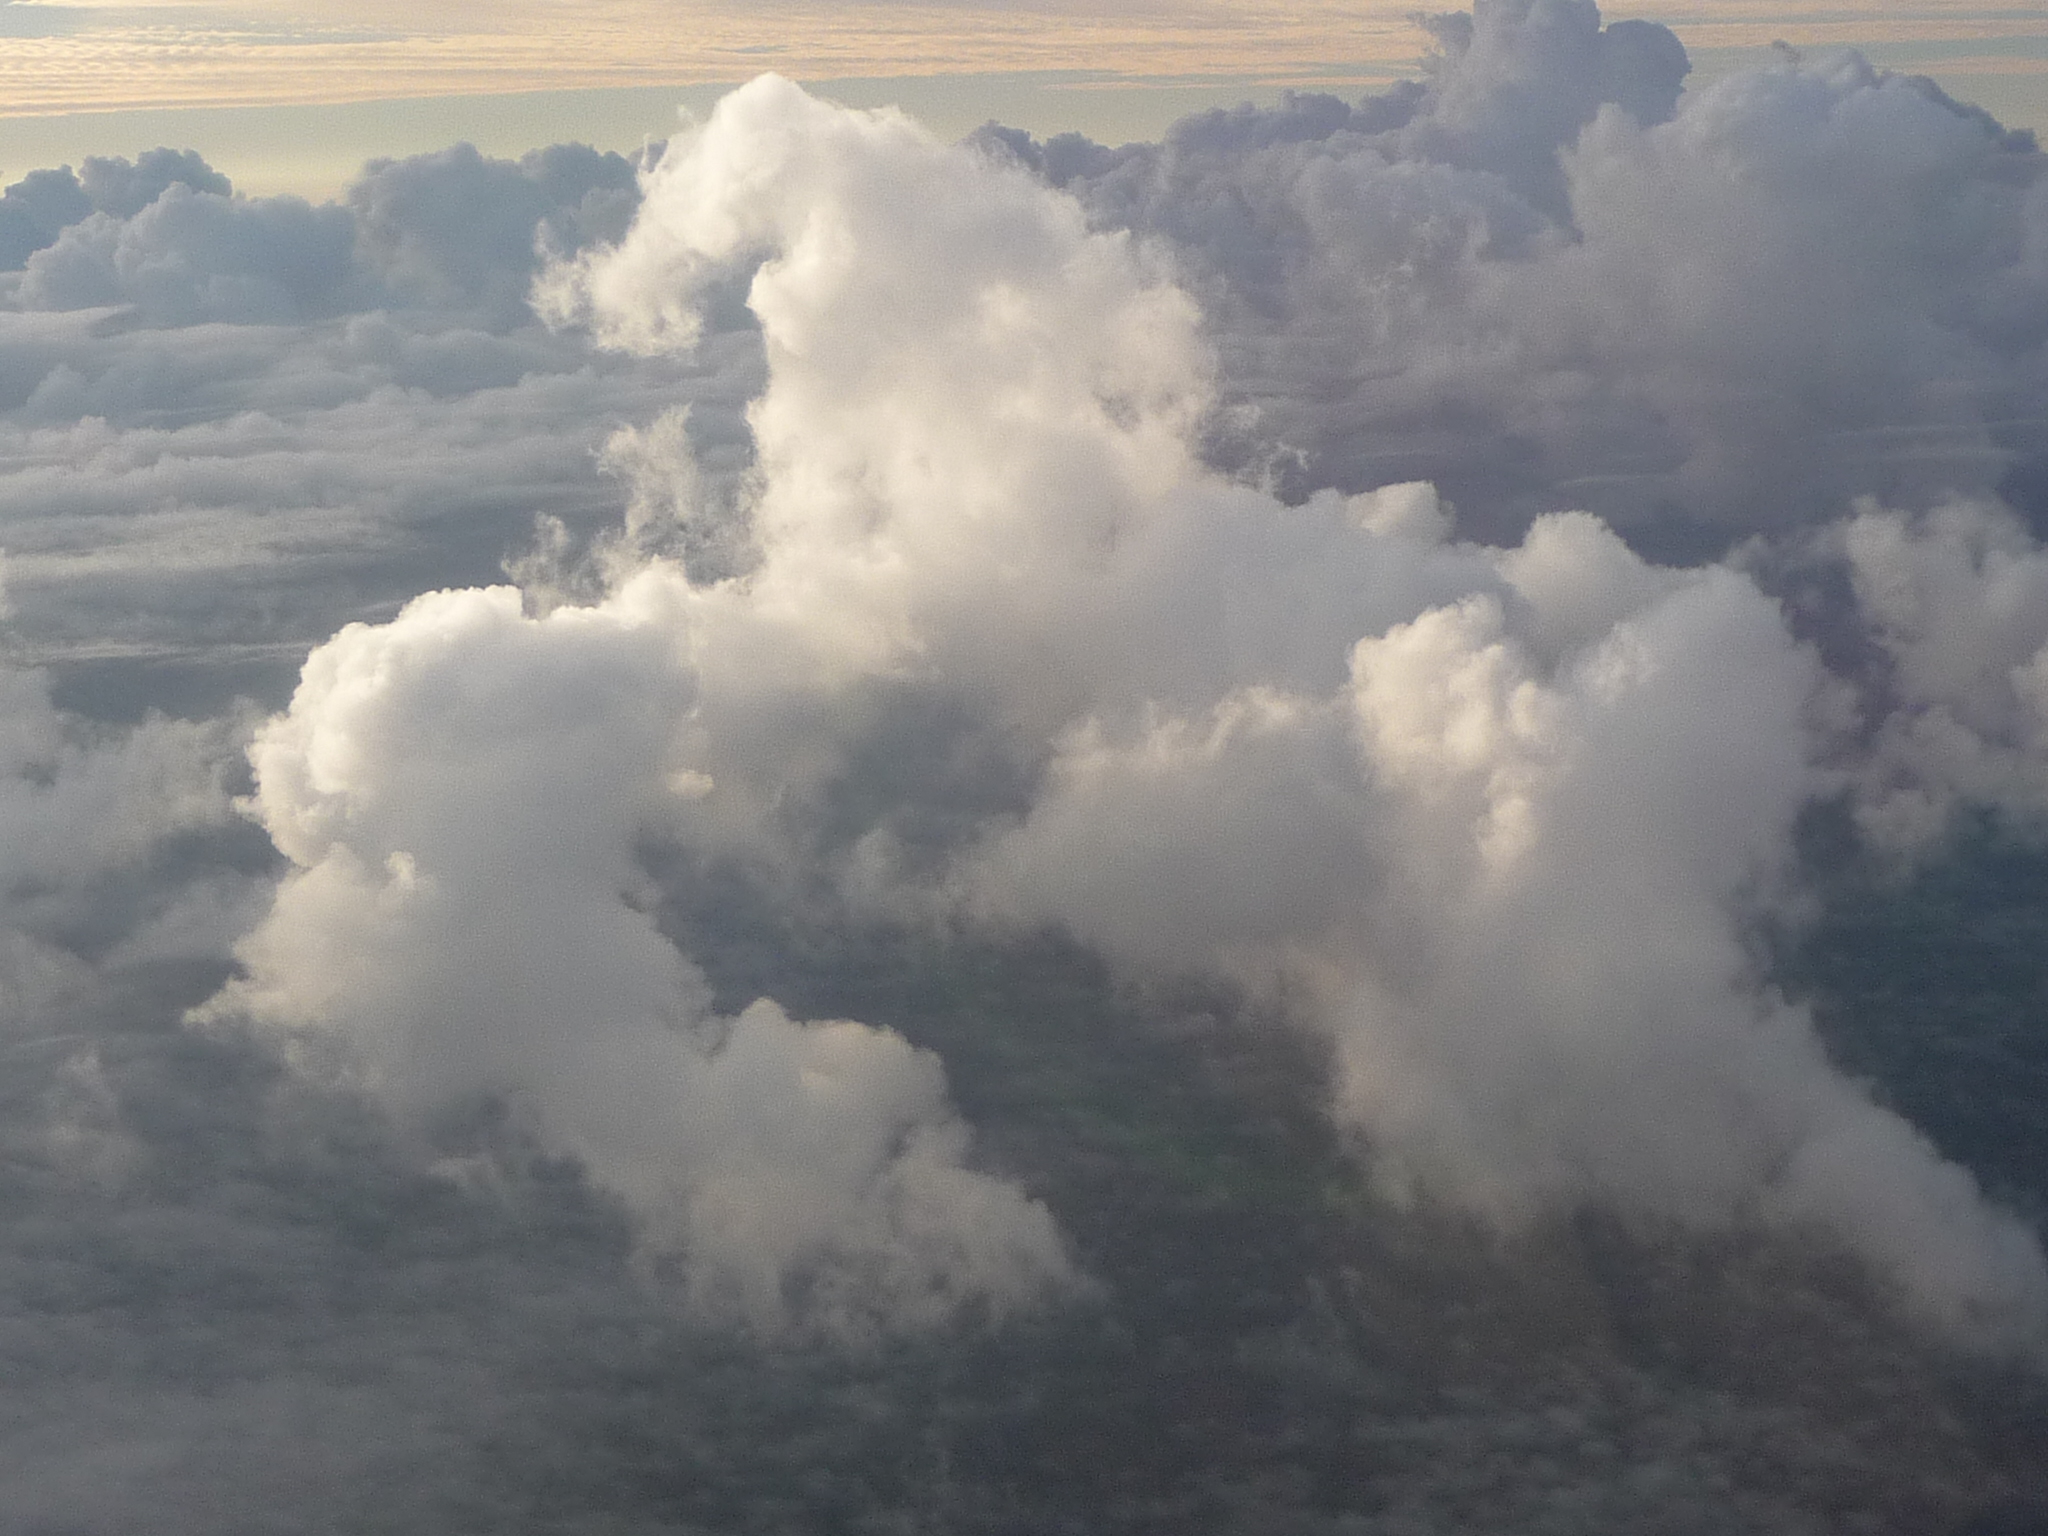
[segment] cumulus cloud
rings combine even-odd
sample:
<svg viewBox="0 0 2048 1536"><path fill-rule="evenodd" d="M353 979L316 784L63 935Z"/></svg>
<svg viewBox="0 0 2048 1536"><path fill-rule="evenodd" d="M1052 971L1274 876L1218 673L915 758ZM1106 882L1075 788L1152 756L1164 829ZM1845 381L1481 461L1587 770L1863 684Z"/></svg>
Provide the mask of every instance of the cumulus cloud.
<svg viewBox="0 0 2048 1536"><path fill-rule="evenodd" d="M462 149L368 168L344 205L236 197L195 156L151 153L134 162L88 162L80 184L107 206L87 208L35 256L36 270L4 278L0 517L14 577L16 642L26 656L58 666L60 687L86 709L131 717L152 703L187 714L215 712L241 691L281 705L305 651L353 618L389 615L423 588L492 580L546 515L576 549L616 518L627 494L594 461L609 437L685 405L712 490L744 476L749 454L739 408L759 377L754 337L726 329L689 363L604 358L537 325L523 298L542 251L568 252L623 224L637 193L628 161L576 146L557 146L512 163Z"/></svg>
<svg viewBox="0 0 2048 1536"><path fill-rule="evenodd" d="M1948 830L1959 806L1996 807L2032 824L2048 804L2048 555L2004 506L1955 501L1918 516L1868 505L1831 532L1830 541L1847 567L1854 595L1886 666L1868 691L1876 738L1861 772L1858 812L1866 829L1886 847L1920 849Z"/></svg>
<svg viewBox="0 0 2048 1536"><path fill-rule="evenodd" d="M318 208L288 197L243 202L216 193L193 191L181 183L126 220L101 213L68 228L53 244L29 257L18 292L25 306L42 309L78 309L126 304L153 323L176 325L217 321L256 322L307 319L334 312L344 302L338 291L349 276L353 230L347 217L331 204Z"/></svg>
<svg viewBox="0 0 2048 1536"><path fill-rule="evenodd" d="M194 724L153 717L125 730L91 726L53 706L48 677L36 670L0 667L0 1061L6 1062L8 1113L0 1119L0 1144L7 1156L62 1183L117 1184L130 1172L135 1148L105 1077L97 1026L120 1013L120 976L209 960L240 929L260 891L261 874L207 849L231 822L228 761L240 735L231 723Z"/></svg>
<svg viewBox="0 0 2048 1536"><path fill-rule="evenodd" d="M566 254L622 230L637 197L632 165L624 157L578 145L553 145L516 162L486 158L467 144L405 160L372 162L349 190L347 202L312 205L296 197L246 198L193 152L150 151L134 161L92 158L81 171L35 172L0 196L0 239L18 248L16 298L23 308L61 310L123 305L149 325L298 322L371 309L417 308L502 331L529 319L524 292L542 254Z"/></svg>
<svg viewBox="0 0 2048 1536"><path fill-rule="evenodd" d="M525 302L534 269L543 254L569 255L595 240L618 238L638 201L634 166L622 156L579 145L557 145L532 152L516 162L486 158L466 144L444 151L400 161L374 161L347 192L359 256L392 292L415 304L440 311L469 309L501 327L526 316Z"/></svg>
<svg viewBox="0 0 2048 1536"><path fill-rule="evenodd" d="M639 219L623 243L557 272L548 302L618 345L667 350L693 338L692 295L722 261L758 263L748 300L761 320L770 383L750 413L759 451L758 568L686 594L674 618L702 668L692 723L711 839L743 820L759 840L787 839L805 809L865 798L869 814L805 850L842 855L847 888L874 900L913 900L923 876L902 827L931 785L904 774L869 783L840 700L918 691L964 700L1009 766L1010 803L952 825L951 881L970 909L1055 921L1138 963L1293 978L1339 1046L1338 1105L1390 1171L1507 1220L1590 1196L1689 1221L1816 1221L1879 1263L1934 1315L1979 1337L2026 1336L2042 1326L2048 1274L2025 1226L1982 1205L1966 1175L1829 1066L1805 1018L1761 983L1739 924L1787 878L1793 819L1822 779L1821 669L1754 583L1728 570L1658 570L1586 514L1544 518L1510 551L1446 543L1440 503L1412 487L1288 508L1204 472L1185 447L1211 379L1192 313L1129 236L1087 231L1072 205L1009 168L929 142L899 118L842 114L770 79L737 93L650 175Z"/></svg>
<svg viewBox="0 0 2048 1536"><path fill-rule="evenodd" d="M1293 497L1323 484L1354 490L1409 477L1436 480L1475 534L1510 542L1542 511L1590 507L1650 554L1696 560L1748 533L1829 522L1858 493L1923 507L1948 493L2005 490L2041 516L2037 412L2048 357L2040 324L2047 183L2034 145L1919 79L1883 73L1846 51L1780 59L1678 95L1687 60L1673 35L1651 23L1601 23L1590 0L1504 0L1440 24L1446 51L1428 80L1352 106L1322 97L1189 119L1158 144L1111 151L1073 139L1021 145L1022 157L1083 200L1096 222L1167 241L1203 305L1241 416L1220 424L1211 451L1223 463L1271 472Z"/></svg>
<svg viewBox="0 0 2048 1536"><path fill-rule="evenodd" d="M173 185L225 197L233 191L230 182L193 151L158 148L144 152L133 163L121 157L87 157L76 174L69 168L34 171L0 193L0 269L20 269L34 252L55 242L63 231L96 213L118 220L136 216Z"/></svg>
<svg viewBox="0 0 2048 1536"><path fill-rule="evenodd" d="M650 1251L676 1260L693 1301L774 1333L792 1324L839 1332L944 1319L970 1301L1005 1311L1071 1279L1050 1214L1012 1187L963 1166L966 1132L947 1107L939 1064L892 1033L845 1021L799 1025L765 999L731 1019L713 1017L701 979L645 912L635 842L664 832L710 784L679 764L676 739L695 690L669 624L680 578L656 567L602 605L525 618L513 588L427 596L385 627L351 627L312 655L291 708L257 737L255 812L293 865L267 918L237 949L246 972L202 1017L276 1030L296 1055L360 1083L414 1125L478 1099L499 1098L626 1200L647 1224Z"/></svg>

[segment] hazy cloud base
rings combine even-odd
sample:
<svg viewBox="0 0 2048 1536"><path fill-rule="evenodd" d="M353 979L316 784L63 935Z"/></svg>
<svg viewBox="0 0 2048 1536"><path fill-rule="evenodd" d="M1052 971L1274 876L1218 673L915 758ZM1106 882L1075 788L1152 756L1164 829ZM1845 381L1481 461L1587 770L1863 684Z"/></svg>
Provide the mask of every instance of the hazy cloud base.
<svg viewBox="0 0 2048 1536"><path fill-rule="evenodd" d="M3 1530L333 1530L1941 1530L2040 1490L2048 1279L2035 1218L2048 1187L2027 1127L1912 1123L1911 1051L1993 1036L1922 1016L1917 1045L1860 1054L1823 943L1973 858L2034 859L2048 794L2048 171L2030 139L1850 54L1780 61L1690 94L1672 34L1567 0L1501 0L1440 21L1429 76L1380 98L1212 114L1123 149L988 129L958 147L764 77L639 166L577 148L374 164L340 204L239 198L196 157L164 151L29 177L0 196L8 670L0 742L0 1121ZM2035 1072L2022 967L1995 1038Z"/></svg>

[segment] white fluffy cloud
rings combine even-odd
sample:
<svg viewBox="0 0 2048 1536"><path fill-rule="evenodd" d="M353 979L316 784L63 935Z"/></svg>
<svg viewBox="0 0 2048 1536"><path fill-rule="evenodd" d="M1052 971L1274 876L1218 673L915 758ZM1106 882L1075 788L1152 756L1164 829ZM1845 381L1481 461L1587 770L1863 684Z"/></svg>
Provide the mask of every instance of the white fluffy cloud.
<svg viewBox="0 0 2048 1536"><path fill-rule="evenodd" d="M247 972L204 1015L276 1030L303 1064L359 1082L416 1127L451 1107L498 1098L622 1197L646 1224L649 1252L678 1264L690 1295L708 1311L778 1332L793 1324L837 1333L944 1319L970 1301L1003 1310L1033 1302L1071 1277L1045 1207L962 1164L966 1134L947 1106L939 1064L891 1033L844 1021L799 1025L766 1000L729 1019L712 1016L702 979L653 923L634 856L638 839L674 834L699 786L675 755L694 687L673 621L682 579L656 566L601 605L526 618L513 588L425 596L385 627L352 626L313 654L290 710L261 731L254 747L257 815L293 865L267 918L237 949Z"/></svg>
<svg viewBox="0 0 2048 1536"><path fill-rule="evenodd" d="M1968 1177L1829 1066L1804 1015L1769 992L1741 941L1744 906L1769 901L1789 873L1793 817L1825 780L1824 675L1763 592L1731 570L1660 571L1585 514L1543 519L1510 551L1447 543L1435 498L1412 487L1288 508L1212 478L1183 447L1210 380L1191 314L1129 237L1088 232L1071 205L1014 170L927 141L901 119L843 114L771 79L738 92L654 171L632 233L551 278L551 302L614 343L658 351L691 340L692 295L721 263L749 260L771 376L751 414L760 453L756 570L680 594L673 621L700 668L688 767L704 776L707 843L741 826L785 860L832 851L802 821L845 787L881 688L963 699L1010 760L1023 799L953 833L951 888L975 911L1059 922L1135 963L1291 979L1339 1046L1338 1106L1390 1173L1505 1219L1591 1197L1686 1220L1815 1222L1878 1262L1929 1312L1978 1337L2028 1335L2048 1317L2048 1276L2025 1226L1982 1205ZM836 829L849 889L901 904L920 900L899 827L927 785L905 775L867 788L866 822Z"/></svg>
<svg viewBox="0 0 2048 1536"><path fill-rule="evenodd" d="M1996 807L2035 823L2048 807L2048 553L1999 505L1954 501L1919 517L1867 505L1831 533L1874 641L1888 664L1868 703L1876 735L1862 772L1858 810L1866 830L1887 847L1921 849L1948 829L1958 806Z"/></svg>
<svg viewBox="0 0 2048 1536"><path fill-rule="evenodd" d="M1772 602L1734 573L1675 574L1644 567L1590 517L1538 521L1524 545L1497 558L1508 592L1482 591L1358 641L1347 686L1322 699L1242 690L1202 717L1155 720L1124 744L1084 730L1053 765L1049 791L975 876L1000 909L1066 922L1105 948L1149 964L1288 976L1308 991L1339 1049L1338 1112L1361 1130L1387 1187L1453 1198L1515 1227L1539 1211L1590 1197L1698 1223L1760 1218L1819 1223L1875 1259L1946 1323L1977 1337L2023 1336L2040 1327L2048 1277L2026 1225L1983 1206L1969 1177L1827 1063L1805 1015L1763 986L1738 927L1743 911L1783 887L1796 812L1826 782L1812 765L1824 743L1808 718L1821 683L1814 657L1791 641Z"/></svg>

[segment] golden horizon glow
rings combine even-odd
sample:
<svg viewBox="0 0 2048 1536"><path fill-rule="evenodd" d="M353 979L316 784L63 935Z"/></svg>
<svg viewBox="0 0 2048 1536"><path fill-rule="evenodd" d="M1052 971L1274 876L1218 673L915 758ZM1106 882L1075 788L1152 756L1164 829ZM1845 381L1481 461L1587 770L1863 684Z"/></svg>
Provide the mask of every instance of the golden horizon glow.
<svg viewBox="0 0 2048 1536"><path fill-rule="evenodd" d="M579 8L573 26L559 25L558 7L530 3L463 18L462 29L399 28L397 7L353 6L347 25L310 7L243 5L217 27L193 28L180 6L181 25L151 24L122 7L122 21L55 35L0 37L0 117L188 106L263 106L510 92L738 82L770 69L801 78L878 78L956 74L1102 72L1119 77L1317 79L1348 69L1413 65L1428 47L1408 4L1367 5L1320 0L1254 7L1206 5L1158 15L1052 15L1041 11L899 4L761 7L691 6L686 12L637 0Z"/></svg>
<svg viewBox="0 0 2048 1536"><path fill-rule="evenodd" d="M737 82L770 68L803 80L1037 73L1095 73L1116 81L1232 79L1273 85L1329 83L1413 68L1429 49L1412 0L1293 0L1289 3L1130 4L1087 12L1055 4L777 3L519 0L489 7L383 0L9 0L0 10L0 117L149 109L330 104L443 96ZM1920 45L1949 49L1957 73L2036 73L2044 60L1998 46L2040 42L2048 28L2040 13L1927 0L1906 10L1867 3L1803 10L1739 0L1646 0L1608 13L1666 21L1696 50L1750 49L1782 39L1795 45Z"/></svg>

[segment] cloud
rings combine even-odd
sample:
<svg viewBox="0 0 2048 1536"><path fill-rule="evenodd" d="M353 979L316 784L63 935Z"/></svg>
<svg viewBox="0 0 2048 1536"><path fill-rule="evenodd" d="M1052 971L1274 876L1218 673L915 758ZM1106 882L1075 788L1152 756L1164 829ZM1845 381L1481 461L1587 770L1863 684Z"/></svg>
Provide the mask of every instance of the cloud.
<svg viewBox="0 0 2048 1536"><path fill-rule="evenodd" d="M1886 667L1867 690L1866 710L1876 734L1859 786L1858 811L1865 829L1882 845L1908 850L1923 848L1950 830L1959 808L1996 806L2028 825L2038 821L2048 796L2048 556L2008 510L1995 504L1955 502L1915 517L1867 504L1831 537Z"/></svg>
<svg viewBox="0 0 2048 1536"><path fill-rule="evenodd" d="M634 846L686 814L699 783L674 757L694 683L664 619L678 599L676 574L655 567L602 605L527 619L512 588L426 596L386 627L351 627L312 655L290 711L260 732L254 748L256 814L293 865L267 918L236 950L247 972L201 1015L215 1026L245 1020L285 1037L288 1051L358 1081L413 1126L483 1098L502 1099L625 1200L647 1225L649 1250L677 1262L693 1302L773 1333L792 1325L842 1333L944 1320L969 1302L1008 1311L1070 1282L1071 1271L1046 1208L962 1164L967 1135L947 1106L939 1064L893 1034L845 1021L799 1025L765 999L729 1020L712 1016L703 982L645 912Z"/></svg>
<svg viewBox="0 0 2048 1536"><path fill-rule="evenodd" d="M748 455L740 408L759 376L758 345L744 332L722 333L696 361L643 363L592 357L587 346L542 331L522 300L542 247L570 252L631 210L632 168L621 158L564 145L514 164L460 151L370 169L347 206L227 197L178 156L143 156L124 178L88 165L86 181L148 195L135 179L168 163L191 172L133 213L93 212L36 255L37 270L13 281L0 379L0 434L11 471L0 484L0 533L12 555L16 639L29 657L58 664L90 709L134 713L150 701L187 714L217 710L240 689L281 705L305 651L354 617L387 616L424 587L491 581L545 513L579 546L618 514L625 492L598 474L594 456L615 431L693 401L689 438L706 454L713 488L744 473ZM158 669L140 699L115 675L138 664ZM48 310L61 301L117 307ZM496 211L449 219L450 207Z"/></svg>
<svg viewBox="0 0 2048 1536"><path fill-rule="evenodd" d="M17 227L24 276L16 291L23 308L64 310L121 305L152 326L291 323L368 310L419 307L503 331L526 319L525 292L541 249L568 254L594 238L618 234L636 199L631 165L621 156L567 144L535 152L519 163L489 159L465 145L408 160L372 162L350 189L348 207L288 197L236 198L226 180L190 152L151 151L136 162L88 159L81 178L65 171L36 173L0 198L0 228Z"/></svg>
<svg viewBox="0 0 2048 1536"><path fill-rule="evenodd" d="M240 734L232 721L193 723L152 717L126 729L95 728L53 706L48 676L34 670L0 667L0 1055L8 1075L7 1112L0 1120L0 1145L8 1158L64 1187L94 1188L123 1182L130 1174L138 1151L106 1079L101 1032L107 1018L121 1016L123 979L209 962L245 921L263 883L260 859L255 868L232 846L229 777Z"/></svg>
<svg viewBox="0 0 2048 1536"><path fill-rule="evenodd" d="M1606 26L1585 0L1513 0L1443 23L1446 53L1428 80L1351 106L1320 98L1187 120L1158 145L1111 150L1060 140L1025 155L1085 202L1096 222L1164 240L1202 303L1239 415L1219 422L1211 450L1221 463L1273 472L1293 500L1321 485L1353 490L1417 477L1438 482L1474 534L1510 543L1542 511L1593 509L1650 554L1692 561L1750 534L1829 522L1859 493L1910 506L2002 488L2038 519L2039 400L2048 359L2040 327L2045 181L2029 136L2008 132L1918 78L1883 73L1846 51L1791 55L1674 97L1686 60L1672 34L1646 22Z"/></svg>
<svg viewBox="0 0 2048 1536"><path fill-rule="evenodd" d="M1409 490L1291 509L1213 478L1180 447L1206 400L1210 369L1188 311L1129 237L1086 231L1072 206L1010 168L931 143L900 119L842 114L770 79L738 92L653 172L633 231L550 278L549 304L613 343L659 353L693 339L691 297L721 261L757 263L749 299L763 327L770 383L751 413L763 482L754 512L761 563L745 577L686 592L673 619L702 670L693 722L712 840L740 819L769 844L849 796L870 812L779 857L839 857L855 892L913 906L925 878L901 828L927 784L906 776L863 783L844 705L883 686L969 701L1022 798L940 848L969 906L1057 922L1139 963L1290 977L1338 1044L1338 1104L1390 1173L1507 1220L1588 1197L1691 1221L1817 1221L1885 1267L1926 1310L1969 1335L2024 1338L2043 1326L2048 1274L2025 1226L1982 1205L1965 1175L1828 1065L1805 1017L1762 986L1741 940L1743 910L1788 879L1793 819L1822 790L1821 671L1764 593L1733 571L1658 571L1585 514L1539 520L1511 551L1447 545L1434 497Z"/></svg>
<svg viewBox="0 0 2048 1536"><path fill-rule="evenodd" d="M286 198L241 203L215 193L192 192L180 183L130 220L99 214L67 229L54 244L29 256L19 294L29 308L74 309L127 304L155 324L308 320L335 311L344 303L338 291L348 277L352 229L340 210Z"/></svg>
<svg viewBox="0 0 2048 1536"><path fill-rule="evenodd" d="M140 213L175 183L195 191L227 196L232 190L227 178L211 168L194 152L160 148L143 152L134 163L119 157L87 157L76 175L68 168L34 171L0 194L0 269L20 269L32 253L53 244L65 230L97 212L122 220Z"/></svg>
<svg viewBox="0 0 2048 1536"><path fill-rule="evenodd" d="M1054 764L1051 789L993 849L974 883L1001 911L1068 922L1082 936L1155 967L1229 966L1248 976L1292 976L1336 1035L1339 1113L1363 1132L1376 1173L1391 1191L1452 1197L1511 1225L1590 1194L1632 1209L1713 1224L1753 1218L1819 1222L1885 1265L1922 1303L1967 1335L2036 1329L2047 1277L2025 1224L1983 1207L1966 1173L1940 1162L1920 1135L1830 1068L1805 1016L1760 985L1737 923L1745 905L1787 877L1794 815L1825 783L1812 766L1820 744L1806 720L1819 677L1760 592L1727 571L1684 579L1636 565L1607 530L1581 516L1537 523L1524 546L1499 557L1510 592L1483 591L1358 642L1347 687L1327 699L1237 692L1204 717L1156 719L1126 743L1085 730ZM1547 659L1535 635L1571 636Z"/></svg>
<svg viewBox="0 0 2048 1536"><path fill-rule="evenodd" d="M637 203L638 189L630 161L580 145L557 145L531 153L517 163L483 157L468 145L400 161L374 161L347 193L360 254L388 287L416 304L440 311L473 307L498 328L526 317L526 294L541 253L568 255L597 239L618 238Z"/></svg>
<svg viewBox="0 0 2048 1536"><path fill-rule="evenodd" d="M2044 1305L2030 1017L2048 593L2030 480L2041 394L2041 159L1982 115L1845 55L1784 60L1689 91L1671 34L1574 4L1501 2L1437 25L1444 58L1392 93L1194 117L1152 147L986 131L963 147L760 80L642 166L570 145L499 161L464 148L374 167L336 204L238 198L195 157L167 153L24 179L0 220L23 265L0 279L0 539L9 548L0 759L0 1529L783 1529L858 1525L1337 1530L1941 1530L2042 1489L2037 1371Z"/></svg>
<svg viewBox="0 0 2048 1536"><path fill-rule="evenodd" d="M4 863L6 925L12 942L50 951L49 964L65 965L59 949L99 953L150 913L122 896L117 883L127 873L143 873L155 849L183 835L218 827L228 818L228 799L221 757L234 739L232 725L150 719L123 731L97 731L52 707L48 677L34 670L0 669L0 863ZM26 1027L37 1009L23 1005L16 1028ZM152 893L162 901L177 891Z"/></svg>

